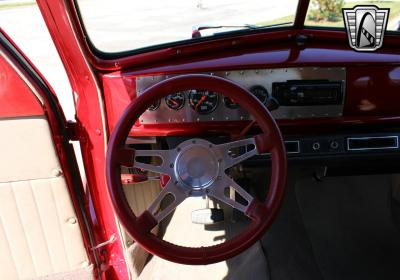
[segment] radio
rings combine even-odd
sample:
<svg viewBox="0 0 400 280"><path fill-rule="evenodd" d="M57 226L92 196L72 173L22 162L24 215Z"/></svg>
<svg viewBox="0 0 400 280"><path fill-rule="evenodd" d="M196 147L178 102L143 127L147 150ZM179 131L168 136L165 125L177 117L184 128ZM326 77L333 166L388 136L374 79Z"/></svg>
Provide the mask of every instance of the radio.
<svg viewBox="0 0 400 280"><path fill-rule="evenodd" d="M285 82L274 82L272 85L272 96L279 102L280 106L301 106L324 105L340 105L343 101L343 85L341 81L315 80L289 80Z"/></svg>

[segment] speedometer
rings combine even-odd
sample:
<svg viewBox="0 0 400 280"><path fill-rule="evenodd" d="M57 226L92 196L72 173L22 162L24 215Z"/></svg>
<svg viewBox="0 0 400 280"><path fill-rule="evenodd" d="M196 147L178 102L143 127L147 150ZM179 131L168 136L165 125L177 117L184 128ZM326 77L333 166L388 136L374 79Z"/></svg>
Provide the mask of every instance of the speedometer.
<svg viewBox="0 0 400 280"><path fill-rule="evenodd" d="M200 114L208 114L214 111L217 107L219 103L219 95L215 92L204 90L192 90L189 95L189 101L191 108L195 111Z"/></svg>

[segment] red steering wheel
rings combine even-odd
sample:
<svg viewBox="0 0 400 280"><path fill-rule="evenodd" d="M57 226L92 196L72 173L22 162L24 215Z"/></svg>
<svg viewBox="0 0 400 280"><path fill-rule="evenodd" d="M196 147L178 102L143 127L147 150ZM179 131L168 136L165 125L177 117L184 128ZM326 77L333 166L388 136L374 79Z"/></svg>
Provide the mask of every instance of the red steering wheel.
<svg viewBox="0 0 400 280"><path fill-rule="evenodd" d="M196 74L173 77L149 88L126 108L112 132L106 158L106 172L109 194L118 218L132 237L149 252L167 260L179 263L202 265L222 261L237 255L245 250L261 238L271 224L276 215L282 200L286 184L287 162L285 147L279 128L268 110L249 91L230 81L219 77ZM254 117L263 133L250 138L217 145L202 139L195 138L184 142L174 149L168 150L136 150L127 147L125 143L131 128L143 112L156 101L172 93L194 89L199 89L217 92L233 99ZM186 197L200 195L207 195L223 202L241 211L253 221L242 232L231 239L215 246L193 248L179 246L163 240L151 233L152 229L181 203ZM133 213L126 199L121 182L121 165L139 168L168 175L170 179L153 203L139 217ZM225 174L226 169L252 156L268 152L271 156L272 174L269 191L264 202L260 202ZM233 188L246 202L242 204L224 195L227 187ZM137 157L155 156L162 159L162 164L156 165L140 162ZM229 149L245 146L246 152L235 158L230 156ZM175 198L165 209L159 209L159 204L167 194Z"/></svg>

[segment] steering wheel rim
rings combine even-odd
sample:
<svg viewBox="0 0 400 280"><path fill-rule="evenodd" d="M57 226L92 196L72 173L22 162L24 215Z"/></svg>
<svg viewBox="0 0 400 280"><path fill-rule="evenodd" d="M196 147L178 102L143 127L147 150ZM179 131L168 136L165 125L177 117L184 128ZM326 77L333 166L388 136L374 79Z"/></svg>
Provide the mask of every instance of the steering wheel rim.
<svg viewBox="0 0 400 280"><path fill-rule="evenodd" d="M248 248L261 238L271 224L276 215L283 198L286 184L287 166L287 161L285 148L281 133L273 117L263 104L244 88L228 80L219 77L199 74L190 74L175 77L165 80L149 88L127 106L114 128L109 141L106 159L106 172L108 192L116 214L120 221L131 236L145 249L155 255L173 262L192 265L203 265L218 262L234 257ZM155 236L151 231L158 223L153 214L147 210L138 217L133 213L125 196L120 178L121 166L133 166L135 162L135 150L126 149L125 142L132 127L139 117L155 101L172 93L194 89L199 89L217 92L227 97L232 98L254 117L263 133L253 138L258 153L271 153L272 171L268 195L263 203L253 198L246 209L246 214L253 220L242 232L231 239L219 244L207 247L201 247L195 248L185 247L170 243Z"/></svg>

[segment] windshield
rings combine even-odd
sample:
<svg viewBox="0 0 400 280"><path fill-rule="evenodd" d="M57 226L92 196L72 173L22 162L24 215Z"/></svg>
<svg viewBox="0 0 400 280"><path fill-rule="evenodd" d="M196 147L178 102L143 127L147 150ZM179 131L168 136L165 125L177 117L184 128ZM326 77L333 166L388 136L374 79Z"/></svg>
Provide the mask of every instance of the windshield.
<svg viewBox="0 0 400 280"><path fill-rule="evenodd" d="M142 1L128 0L77 0L84 26L91 42L99 51L110 53L128 51L170 43L189 40L197 40L201 38L215 36L238 30L270 29L279 26L292 26L295 19L298 0L194 0L146 0ZM357 5L374 5L380 8L390 8L387 30L394 31L399 29L400 15L400 0L383 0L369 1L347 0L311 0L305 22L305 27L344 28L342 8L352 8Z"/></svg>
<svg viewBox="0 0 400 280"><path fill-rule="evenodd" d="M335 27L344 28L344 23L342 13L342 8L352 8L357 5L374 5L380 8L388 8L390 9L387 27L387 30L392 31L399 31L400 13L400 0L387 0L369 1L347 0L311 0L305 23L305 27L306 26Z"/></svg>
<svg viewBox="0 0 400 280"><path fill-rule="evenodd" d="M242 29L252 29L266 25L277 24L292 25L297 7L297 0L246 0L168 0L164 1L156 0L144 0L139 1L131 0L78 0L78 5L87 34L95 47L102 52L120 52L185 40L196 40L200 37L212 36L224 32ZM200 35L195 31L199 29Z"/></svg>

